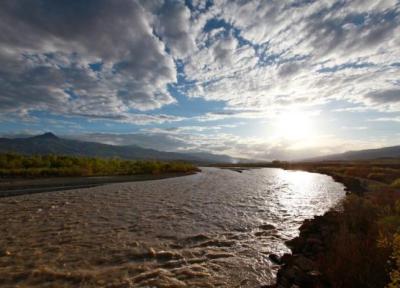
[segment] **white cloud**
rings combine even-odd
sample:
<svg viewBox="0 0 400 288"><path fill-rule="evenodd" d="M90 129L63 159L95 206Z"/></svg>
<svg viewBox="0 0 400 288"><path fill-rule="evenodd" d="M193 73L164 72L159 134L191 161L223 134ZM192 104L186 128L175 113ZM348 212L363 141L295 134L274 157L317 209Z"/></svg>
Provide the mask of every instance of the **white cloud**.
<svg viewBox="0 0 400 288"><path fill-rule="evenodd" d="M321 1L299 5L290 2L274 1L249 1L245 3L234 1L217 1L208 13L209 19L216 17L228 23L228 28L220 28L199 34L198 39L211 39L209 46L204 47L187 60L185 70L188 79L195 81L188 94L193 97L202 97L208 100L224 100L232 108L238 107L280 110L281 106L301 103L311 105L320 104L339 99L378 110L400 111L398 104L385 101L373 101L367 96L373 93L380 94L398 89L399 66L391 66L400 56L398 4L392 1L353 2ZM249 42L239 43L237 36L232 34L233 29L238 29L239 35ZM221 29L226 30L224 34L220 34Z"/></svg>
<svg viewBox="0 0 400 288"><path fill-rule="evenodd" d="M371 119L368 121L377 122L400 122L400 116L396 117L383 117Z"/></svg>
<svg viewBox="0 0 400 288"><path fill-rule="evenodd" d="M40 110L69 115L103 115L107 118L117 113L128 113L130 109L147 110L161 107L176 101L167 90L167 84L176 82L176 69L172 57L165 52L165 44L153 34L153 15L135 1L90 1L84 4L71 5L44 0L41 6L29 1L2 1L1 6L1 25L4 29L1 36L2 49L0 50L1 74L0 88L1 102L1 112L8 113L20 110ZM90 67L91 63L98 63L97 70Z"/></svg>
<svg viewBox="0 0 400 288"><path fill-rule="evenodd" d="M400 5L398 1L387 0L267 1L260 0L246 1L215 0L211 2L195 0L188 6L184 1L142 0L123 0L119 1L93 0L71 3L48 0L5 0L0 3L0 24L3 29L0 35L0 118L5 119L14 115L28 121L36 121L32 113L39 111L66 117L84 117L93 121L102 120L142 125L174 122L188 120L194 122L187 126L169 130L152 127L142 131L140 143L152 143L153 147L161 147L164 140L169 149L209 151L213 150L234 155L257 155L251 151L266 151L263 158L292 155L306 150L311 153L348 146L345 139L328 144L325 137L318 138L320 149L304 141L295 145L280 139L261 139L257 137L243 137L226 132L222 125L212 127L210 121L216 122L229 118L239 121L246 119L273 119L278 114L296 107L300 112L324 108L332 102L340 102L345 107L330 110L336 112L400 112ZM219 110L202 108L200 116L191 111L190 102L181 106L188 110L170 115L161 109L170 104L180 104L172 93L172 86L184 97L220 101L223 107ZM399 122L397 115L378 118L373 121ZM347 125L343 129L364 129L364 125L357 126ZM364 147L366 143L360 140L359 147Z"/></svg>
<svg viewBox="0 0 400 288"><path fill-rule="evenodd" d="M183 3L177 2L167 2L164 6L160 15L157 20L157 29L159 33L169 49L171 50L171 54L178 58L182 58L191 53L197 48L193 37L191 31L190 19L191 15L190 10Z"/></svg>

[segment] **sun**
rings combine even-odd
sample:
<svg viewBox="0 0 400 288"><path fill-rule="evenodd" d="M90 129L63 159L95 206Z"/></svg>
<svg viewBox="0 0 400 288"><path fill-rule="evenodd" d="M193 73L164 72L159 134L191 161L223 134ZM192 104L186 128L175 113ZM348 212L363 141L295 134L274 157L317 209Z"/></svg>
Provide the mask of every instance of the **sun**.
<svg viewBox="0 0 400 288"><path fill-rule="evenodd" d="M276 118L275 125L276 135L280 138L291 140L303 140L312 136L314 129L313 121L311 120L311 116L307 113L303 111L295 110L289 110L284 112Z"/></svg>

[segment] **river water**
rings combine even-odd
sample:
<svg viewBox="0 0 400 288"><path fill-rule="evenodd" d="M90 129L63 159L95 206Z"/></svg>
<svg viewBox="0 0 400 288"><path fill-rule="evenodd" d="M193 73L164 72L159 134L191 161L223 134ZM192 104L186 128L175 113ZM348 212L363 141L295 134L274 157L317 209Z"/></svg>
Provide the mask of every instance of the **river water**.
<svg viewBox="0 0 400 288"><path fill-rule="evenodd" d="M0 199L0 287L259 287L273 282L278 267L269 260L268 255L290 252L283 242L298 235L298 229L303 220L321 214L338 203L345 195L343 186L325 175L268 168L248 170L239 173L235 171L212 168L203 168L201 173L189 176L152 181L112 184L94 188L28 195Z"/></svg>

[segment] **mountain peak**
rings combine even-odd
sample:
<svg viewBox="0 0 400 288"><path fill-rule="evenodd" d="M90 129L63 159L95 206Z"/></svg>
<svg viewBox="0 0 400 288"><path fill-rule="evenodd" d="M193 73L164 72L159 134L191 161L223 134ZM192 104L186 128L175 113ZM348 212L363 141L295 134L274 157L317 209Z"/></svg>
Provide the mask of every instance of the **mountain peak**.
<svg viewBox="0 0 400 288"><path fill-rule="evenodd" d="M39 135L33 137L33 138L46 139L59 139L56 135L51 132L46 132L46 133Z"/></svg>

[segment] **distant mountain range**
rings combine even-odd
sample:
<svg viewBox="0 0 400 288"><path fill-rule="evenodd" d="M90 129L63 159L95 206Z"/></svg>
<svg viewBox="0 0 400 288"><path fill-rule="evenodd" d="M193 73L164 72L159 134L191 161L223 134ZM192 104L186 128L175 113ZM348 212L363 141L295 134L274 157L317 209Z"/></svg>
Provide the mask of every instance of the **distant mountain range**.
<svg viewBox="0 0 400 288"><path fill-rule="evenodd" d="M197 163L229 163L240 162L244 163L253 162L257 162L256 160L238 159L229 156L202 152L192 153L165 152L141 147L133 145L118 146L94 142L88 142L62 138L58 137L52 133L48 132L41 135L31 137L11 138L0 138L0 152L12 152L24 154L47 154L68 155L98 157L118 157L124 159L128 159L145 160L149 159L170 161L171 160L179 160ZM317 157L304 160L306 161L335 161L358 160L365 160L387 158L400 158L400 145L391 147L354 151L350 151L343 153Z"/></svg>
<svg viewBox="0 0 400 288"><path fill-rule="evenodd" d="M362 150L356 151L350 151L339 154L335 154L308 159L305 161L340 161L363 160L368 160L388 158L400 158L400 146L391 146L393 147L388 147L373 149Z"/></svg>
<svg viewBox="0 0 400 288"><path fill-rule="evenodd" d="M75 140L71 140L58 137L52 133L49 132L41 135L26 138L0 138L0 152L12 152L24 154L47 154L68 155L98 157L119 157L123 159L129 159L144 160L148 159L161 160L177 160L188 161L198 163L230 163L234 161L232 157L225 155L219 155L208 153L187 153L165 152L140 147L135 145L121 146L112 145L93 142L87 142Z"/></svg>

